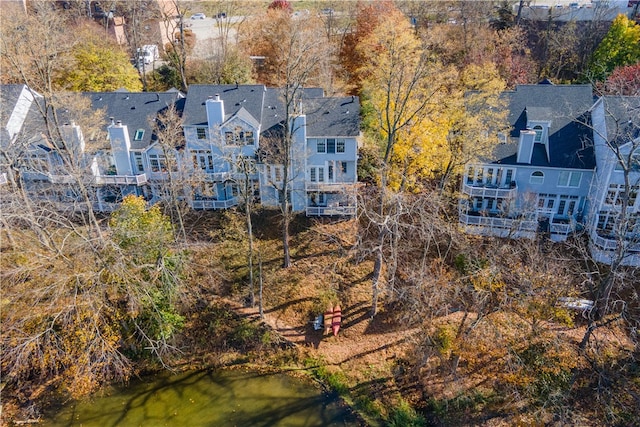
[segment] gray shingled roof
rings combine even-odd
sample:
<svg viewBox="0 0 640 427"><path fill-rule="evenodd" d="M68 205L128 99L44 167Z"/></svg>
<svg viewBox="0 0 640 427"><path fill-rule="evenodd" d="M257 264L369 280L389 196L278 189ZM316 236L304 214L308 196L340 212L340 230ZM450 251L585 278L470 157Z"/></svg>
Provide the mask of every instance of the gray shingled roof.
<svg viewBox="0 0 640 427"><path fill-rule="evenodd" d="M20 94L25 85L11 84L4 84L0 86L0 124L2 127L4 129L14 108Z"/></svg>
<svg viewBox="0 0 640 427"><path fill-rule="evenodd" d="M360 134L359 98L355 97L341 97L339 98L316 98L305 100L303 104L303 111L307 116L307 137L331 137L335 136L348 137L356 137Z"/></svg>
<svg viewBox="0 0 640 427"><path fill-rule="evenodd" d="M116 122L120 120L123 124L127 125L132 149L143 149L155 141L149 119L155 118L158 114L173 104L179 112L183 109L184 96L179 92L123 92L87 92L82 95L90 98L92 110L105 109L104 128L110 125L111 116ZM137 129L145 129L143 139L139 141L133 140Z"/></svg>
<svg viewBox="0 0 640 427"><path fill-rule="evenodd" d="M190 85L188 94L185 105L183 116L183 126L206 126L208 122L205 105L206 100L214 97L217 93L224 102L225 120L237 113L240 108L244 108L257 122L261 122L262 116L262 109L264 100L265 86L261 85Z"/></svg>
<svg viewBox="0 0 640 427"><path fill-rule="evenodd" d="M602 99L604 103L605 113L605 118L607 129L607 136L610 142L619 145L623 145L640 137L640 97L618 96L603 96Z"/></svg>
<svg viewBox="0 0 640 427"><path fill-rule="evenodd" d="M0 87L0 130L1 134L0 139L3 143L8 143L10 138L7 128L17 102L23 89L28 89L24 84L2 84ZM30 129L43 125L43 121L35 103L32 103L26 117L19 130L19 133L24 133L26 126ZM23 135L28 138L30 135Z"/></svg>
<svg viewBox="0 0 640 427"><path fill-rule="evenodd" d="M544 167L579 168L592 169L595 165L592 143L592 132L587 124L590 117L588 112L594 102L591 85L553 85L541 84L539 85L518 85L515 91L510 91L503 94L507 99L509 111L508 118L512 128L510 135L516 142L498 146L495 152L494 163L507 164L517 164L517 139L521 130L525 129L527 120L550 120L549 141L550 160L548 160L543 147L536 143L532 159L532 165Z"/></svg>
<svg viewBox="0 0 640 427"><path fill-rule="evenodd" d="M282 127L282 121L285 115L284 102L281 96L283 89L275 88L267 88L262 85L191 85L186 100L183 117L183 125L188 126L203 126L207 124L205 103L208 98L217 95L224 101L225 121L235 115L249 122L249 116L253 117L261 126L261 132L272 135L281 131ZM357 97L335 98L323 97L324 91L320 88L303 88L302 108L307 117L307 135L311 137L316 136L357 136L360 130L359 109L359 101Z"/></svg>

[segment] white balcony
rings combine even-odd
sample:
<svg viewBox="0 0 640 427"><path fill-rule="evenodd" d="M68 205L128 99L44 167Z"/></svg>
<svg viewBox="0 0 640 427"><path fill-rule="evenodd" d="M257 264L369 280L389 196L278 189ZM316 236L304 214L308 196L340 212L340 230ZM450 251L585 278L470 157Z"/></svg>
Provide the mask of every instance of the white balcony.
<svg viewBox="0 0 640 427"><path fill-rule="evenodd" d="M228 171L224 172L206 172L205 170L205 175L204 175L208 181L213 182L222 182L227 181L233 178L233 174L232 173Z"/></svg>
<svg viewBox="0 0 640 427"><path fill-rule="evenodd" d="M146 174L141 174L139 175L101 175L95 176L95 183L99 185L134 185L139 186L143 185L147 183L147 179Z"/></svg>
<svg viewBox="0 0 640 427"><path fill-rule="evenodd" d="M323 192L327 193L348 191L351 190L355 190L357 183L349 181L350 182L306 182L306 192Z"/></svg>
<svg viewBox="0 0 640 427"><path fill-rule="evenodd" d="M538 228L538 223L535 219L525 218L510 218L490 216L474 215L460 212L459 217L459 222L464 226L466 233L502 237L518 237L533 238Z"/></svg>
<svg viewBox="0 0 640 427"><path fill-rule="evenodd" d="M611 264L618 248L619 240L614 238L605 237L592 233L590 243L590 251L592 256L595 261L606 264ZM640 266L640 242L634 241L627 241L623 243L628 245L625 249L625 255L622 261L622 265L631 266Z"/></svg>
<svg viewBox="0 0 640 427"><path fill-rule="evenodd" d="M195 200L195 199L191 201L191 208L198 210L205 210L226 209L230 208L238 204L238 201L236 197L230 199L224 200L202 199Z"/></svg>
<svg viewBox="0 0 640 427"><path fill-rule="evenodd" d="M309 216L355 216L357 208L354 204L351 206L315 206L306 208L306 215Z"/></svg>
<svg viewBox="0 0 640 427"><path fill-rule="evenodd" d="M499 187L495 185L489 184L476 184L472 185L465 182L462 189L463 193L473 197L490 198L508 198L516 195L517 190L517 186L515 185L507 187Z"/></svg>
<svg viewBox="0 0 640 427"><path fill-rule="evenodd" d="M48 175L49 180L51 183L58 184L69 184L76 183L77 181L75 177L71 175Z"/></svg>

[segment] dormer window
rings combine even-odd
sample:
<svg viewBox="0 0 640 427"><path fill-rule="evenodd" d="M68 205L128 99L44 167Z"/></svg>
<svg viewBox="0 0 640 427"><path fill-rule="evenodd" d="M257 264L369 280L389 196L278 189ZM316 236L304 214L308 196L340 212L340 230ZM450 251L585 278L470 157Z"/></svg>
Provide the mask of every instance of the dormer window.
<svg viewBox="0 0 640 427"><path fill-rule="evenodd" d="M135 134L134 139L136 141L140 141L143 139L145 131L144 129L138 129Z"/></svg>
<svg viewBox="0 0 640 427"><path fill-rule="evenodd" d="M537 125L533 127L533 129L535 132L536 133L534 142L538 143L542 142L543 134L543 128L541 125Z"/></svg>

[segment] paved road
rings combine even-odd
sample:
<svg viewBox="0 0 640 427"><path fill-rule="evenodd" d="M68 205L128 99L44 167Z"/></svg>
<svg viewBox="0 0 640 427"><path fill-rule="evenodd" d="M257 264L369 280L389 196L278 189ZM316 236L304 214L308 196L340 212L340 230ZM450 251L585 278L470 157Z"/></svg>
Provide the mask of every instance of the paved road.
<svg viewBox="0 0 640 427"><path fill-rule="evenodd" d="M196 45L194 49L193 55L197 57L207 57L212 55L216 48L215 42L220 36L219 29L220 19L208 17L204 19L185 19L185 26L192 30L196 37ZM245 18L241 16L235 17L224 18L224 22L236 24L240 22ZM235 40L236 34L236 30L232 28L229 35L229 40Z"/></svg>

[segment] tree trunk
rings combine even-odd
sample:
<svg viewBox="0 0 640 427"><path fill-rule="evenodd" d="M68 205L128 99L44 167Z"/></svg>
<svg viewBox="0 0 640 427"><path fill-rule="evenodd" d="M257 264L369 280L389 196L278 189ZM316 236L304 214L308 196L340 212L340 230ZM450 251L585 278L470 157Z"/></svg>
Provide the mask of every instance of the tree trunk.
<svg viewBox="0 0 640 427"><path fill-rule="evenodd" d="M283 268L287 268L291 266L290 254L289 241L289 213L285 211L283 219L284 223L283 224L282 236L283 250Z"/></svg>
<svg viewBox="0 0 640 427"><path fill-rule="evenodd" d="M253 245L253 235L252 230L251 211L250 202L248 199L251 196L247 196L247 199L245 202L245 212L247 231L249 243L249 252L248 257L249 275L250 297L250 304L252 308L255 307L254 277L253 264L253 254L254 250ZM248 194L248 190L245 183L245 194ZM244 180L246 184L249 180Z"/></svg>
<svg viewBox="0 0 640 427"><path fill-rule="evenodd" d="M261 319L264 319L263 300L263 275L262 262L262 258L260 255L259 260L259 314Z"/></svg>
<svg viewBox="0 0 640 427"><path fill-rule="evenodd" d="M372 277L372 296L371 317L373 318L377 313L377 309L379 293L379 284L381 273L383 261L382 241L385 239L382 233L381 234L378 247L376 250L376 256L374 262L374 267Z"/></svg>

